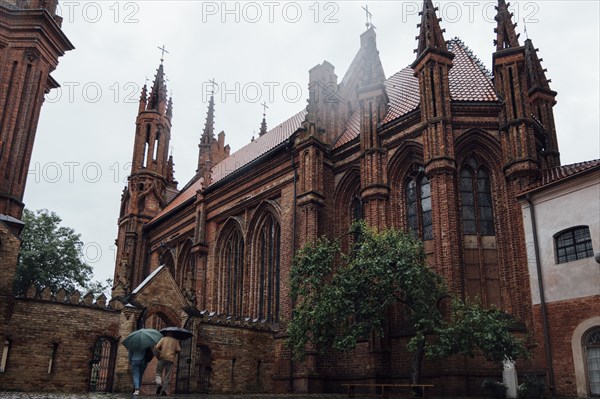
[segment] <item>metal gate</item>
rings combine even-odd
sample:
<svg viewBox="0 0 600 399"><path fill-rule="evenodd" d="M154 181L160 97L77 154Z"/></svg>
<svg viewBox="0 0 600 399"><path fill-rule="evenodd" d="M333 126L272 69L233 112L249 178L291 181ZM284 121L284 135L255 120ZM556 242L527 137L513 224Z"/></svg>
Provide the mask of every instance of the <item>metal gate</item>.
<svg viewBox="0 0 600 399"><path fill-rule="evenodd" d="M113 387L113 382L114 368L116 356L116 345L114 340L106 337L102 337L97 340L92 354L91 365L89 388L89 392L111 392Z"/></svg>
<svg viewBox="0 0 600 399"><path fill-rule="evenodd" d="M193 337L189 339L180 342L181 349L177 366L176 393L181 393L185 394L190 393L190 383L191 361L191 354ZM184 327L193 333L193 325L189 319Z"/></svg>
<svg viewBox="0 0 600 399"><path fill-rule="evenodd" d="M212 370L211 363L211 351L207 346L203 345L198 345L196 348L196 364L198 375L198 393L208 394L210 386L210 375Z"/></svg>

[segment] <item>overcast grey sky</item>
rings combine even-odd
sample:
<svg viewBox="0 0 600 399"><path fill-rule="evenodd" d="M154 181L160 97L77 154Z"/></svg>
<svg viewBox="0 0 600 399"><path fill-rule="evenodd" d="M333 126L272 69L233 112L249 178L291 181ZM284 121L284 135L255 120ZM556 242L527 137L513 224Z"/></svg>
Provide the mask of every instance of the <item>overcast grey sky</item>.
<svg viewBox="0 0 600 399"><path fill-rule="evenodd" d="M168 51L164 63L174 107L171 147L175 163L175 176L181 187L193 176L197 163L198 141L204 126L208 97L207 81L214 78L219 90L216 95L216 130L224 132L233 152L250 141L259 129L264 101L268 103L267 120L269 129L304 108L308 94L308 69L326 60L333 63L340 81L359 47L359 36L365 29L365 2L373 15L381 61L388 77L413 62L421 1L295 1L218 2L200 1L61 1L63 29L76 48L64 56L53 76L63 87L47 95L38 128L24 201L29 209L48 208L63 218L63 223L82 234L88 263L94 267L96 279L112 278L120 196L129 172L140 89L147 77L151 82L160 62L158 46L165 45ZM527 33L537 47L553 89L558 92L555 114L562 163L567 164L600 158L599 117L599 1L514 1L511 5L523 43ZM447 40L458 35L490 69L493 52L495 1L434 1Z"/></svg>

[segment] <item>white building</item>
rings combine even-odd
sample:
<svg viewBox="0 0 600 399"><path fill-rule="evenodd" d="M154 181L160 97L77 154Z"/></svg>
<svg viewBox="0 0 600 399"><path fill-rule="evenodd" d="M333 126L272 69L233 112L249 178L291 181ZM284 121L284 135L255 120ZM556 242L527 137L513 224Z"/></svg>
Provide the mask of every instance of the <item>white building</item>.
<svg viewBox="0 0 600 399"><path fill-rule="evenodd" d="M535 339L542 346L545 356L548 382L559 395L584 397L600 394L600 160L553 168L546 171L539 186L520 195L527 247L532 303L534 317Z"/></svg>

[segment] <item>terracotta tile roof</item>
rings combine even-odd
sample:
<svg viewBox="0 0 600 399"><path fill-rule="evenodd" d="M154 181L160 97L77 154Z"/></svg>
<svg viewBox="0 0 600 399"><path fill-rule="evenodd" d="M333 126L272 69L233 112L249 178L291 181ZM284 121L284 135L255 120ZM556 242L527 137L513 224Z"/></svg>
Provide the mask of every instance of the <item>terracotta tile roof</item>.
<svg viewBox="0 0 600 399"><path fill-rule="evenodd" d="M300 127L306 116L306 111L303 110L272 129L263 135L234 153L213 167L212 172L212 180L211 184L213 184L246 165L263 155L285 141ZM151 223L159 219L191 198L195 196L196 192L202 188L203 179L195 175L171 202L158 214L152 219Z"/></svg>
<svg viewBox="0 0 600 399"><path fill-rule="evenodd" d="M213 184L271 150L288 139L300 126L307 114L306 110L303 110L261 136L254 141L243 147L239 150L213 167L212 172L212 180L211 184Z"/></svg>
<svg viewBox="0 0 600 399"><path fill-rule="evenodd" d="M354 138L358 136L360 129L360 110L358 107L352 114L350 118L347 123L345 130L335 143L333 148L337 148L349 142Z"/></svg>
<svg viewBox="0 0 600 399"><path fill-rule="evenodd" d="M455 101L471 101L476 102L499 101L492 82L492 76L482 63L460 39L454 38L449 42L448 50L454 53L453 66L450 70L449 77L451 99ZM390 77L385 83L386 88L390 102L388 113L382 123L388 123L418 108L420 103L420 97L418 80L414 75L414 71L408 66Z"/></svg>
<svg viewBox="0 0 600 399"><path fill-rule="evenodd" d="M418 108L420 101L419 86L418 79L414 76L414 72L409 66L390 77L385 83L386 88L390 103L388 113L385 118L383 124L392 121Z"/></svg>
<svg viewBox="0 0 600 399"><path fill-rule="evenodd" d="M453 38L449 43L448 49L456 55L453 61L454 66L450 70L449 74L451 99L457 101L499 101L492 82L492 74L485 68L483 64L463 42L458 38Z"/></svg>
<svg viewBox="0 0 600 399"><path fill-rule="evenodd" d="M579 174L589 171L595 168L600 168L600 159L588 161L568 165L560 166L549 169L543 170L540 182L537 185L531 186L519 194L520 196L540 189L567 179Z"/></svg>

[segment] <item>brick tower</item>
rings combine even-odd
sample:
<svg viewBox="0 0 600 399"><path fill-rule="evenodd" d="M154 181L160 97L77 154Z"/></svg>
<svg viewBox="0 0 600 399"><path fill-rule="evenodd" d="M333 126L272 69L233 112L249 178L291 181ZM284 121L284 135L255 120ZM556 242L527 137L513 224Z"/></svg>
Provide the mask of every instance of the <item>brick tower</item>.
<svg viewBox="0 0 600 399"><path fill-rule="evenodd" d="M128 185L122 194L117 243L117 256L114 279L113 297L118 297L129 293L146 275L144 266L146 261L142 240L142 228L164 208L169 194L176 193L177 184L173 176L173 159L168 153L169 148L172 112L172 99L167 97L163 63L160 63L149 95L145 84L142 90L136 122L136 127L131 174L128 178Z"/></svg>
<svg viewBox="0 0 600 399"><path fill-rule="evenodd" d="M60 86L49 74L58 66L58 58L74 48L61 29L62 18L56 14L57 0L2 0L0 4L0 338L0 354L3 351L6 321L12 317L14 299L12 288L20 246L19 235L23 225L21 219L24 206L23 197L39 116L46 92Z"/></svg>
<svg viewBox="0 0 600 399"><path fill-rule="evenodd" d="M60 86L49 74L58 66L58 58L74 48L61 29L62 18L56 14L57 0L44 1L40 0L10 0L0 2L0 218L9 222L16 233L20 230L18 221L21 217L24 205L22 201L40 112L45 93Z"/></svg>

